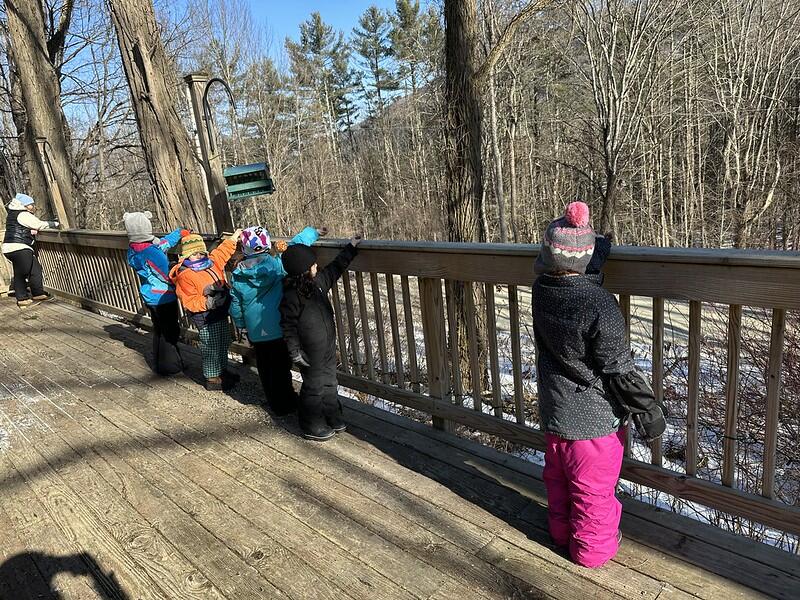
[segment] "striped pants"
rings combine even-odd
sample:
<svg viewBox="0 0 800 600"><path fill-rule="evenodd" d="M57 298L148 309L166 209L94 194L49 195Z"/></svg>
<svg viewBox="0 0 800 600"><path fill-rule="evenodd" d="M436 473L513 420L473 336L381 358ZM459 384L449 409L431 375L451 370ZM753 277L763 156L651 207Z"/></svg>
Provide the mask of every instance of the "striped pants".
<svg viewBox="0 0 800 600"><path fill-rule="evenodd" d="M206 379L214 378L221 376L224 371L227 364L228 356L228 350L231 340L230 327L228 321L224 319L214 323L199 328L199 332L200 346L202 358L203 374Z"/></svg>

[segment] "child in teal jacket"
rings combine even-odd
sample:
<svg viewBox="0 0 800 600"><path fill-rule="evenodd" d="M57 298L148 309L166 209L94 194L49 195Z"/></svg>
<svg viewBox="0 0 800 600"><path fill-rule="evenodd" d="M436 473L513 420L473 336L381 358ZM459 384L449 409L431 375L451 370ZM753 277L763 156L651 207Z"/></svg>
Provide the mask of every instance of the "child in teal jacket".
<svg viewBox="0 0 800 600"><path fill-rule="evenodd" d="M230 312L236 326L249 340L255 350L257 367L268 406L279 416L290 414L296 410L297 396L292 385L291 362L281 329L279 308L283 293L283 279L286 274L279 254L273 251L268 230L257 225L242 231L241 242L244 258L234 270L230 279L232 296ZM311 246L324 232L307 226L288 243Z"/></svg>

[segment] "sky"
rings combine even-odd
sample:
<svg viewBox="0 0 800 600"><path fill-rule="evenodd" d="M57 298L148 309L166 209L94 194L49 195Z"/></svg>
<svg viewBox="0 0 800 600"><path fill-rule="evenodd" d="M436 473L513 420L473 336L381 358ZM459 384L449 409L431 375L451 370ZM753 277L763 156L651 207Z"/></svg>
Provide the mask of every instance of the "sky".
<svg viewBox="0 0 800 600"><path fill-rule="evenodd" d="M318 11L325 22L349 36L351 31L358 23L359 16L370 6L374 4L380 8L394 11L396 0L246 0L250 5L255 23L262 23L272 35L273 42L271 51L274 56L280 53L285 38L290 37L296 41L299 37L299 25L310 17L312 12ZM423 0L422 5L427 5Z"/></svg>

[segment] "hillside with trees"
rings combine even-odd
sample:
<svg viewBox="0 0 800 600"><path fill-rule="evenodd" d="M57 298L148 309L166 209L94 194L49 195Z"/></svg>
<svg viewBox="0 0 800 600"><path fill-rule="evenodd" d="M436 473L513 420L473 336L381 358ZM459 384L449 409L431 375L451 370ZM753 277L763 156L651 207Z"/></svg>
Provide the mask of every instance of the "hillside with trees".
<svg viewBox="0 0 800 600"><path fill-rule="evenodd" d="M314 12L300 26L296 41L272 39L268 22L258 23L244 0L190 0L180 8L167 1L78 0L34 2L6 0L2 17L0 190L25 189L43 195L34 137L46 135L57 161L52 165L77 227L118 230L124 209L151 208L167 228L182 220L200 226L207 216L188 199L203 194L190 140L181 136L192 125L182 75L200 70L228 81L236 101L235 109L223 96L211 97L223 144L224 165L269 161L277 187L275 195L233 204L236 223L262 222L284 234L309 220L360 227L371 237L406 239L465 239L531 242L566 202L578 198L591 203L597 228L614 231L621 243L659 246L797 248L800 241L798 142L800 40L796 35L800 5L774 0L720 0L690 3L625 0L602 2L430 2L398 0L392 12L369 7L349 31L336 31ZM469 57L445 52L444 12L458 8L469 42ZM468 231L453 237L453 185L469 188ZM453 129L456 113L465 107L454 94L469 94L468 130ZM462 80L448 80L447 61L460 61ZM44 97L47 111L36 105Z"/></svg>

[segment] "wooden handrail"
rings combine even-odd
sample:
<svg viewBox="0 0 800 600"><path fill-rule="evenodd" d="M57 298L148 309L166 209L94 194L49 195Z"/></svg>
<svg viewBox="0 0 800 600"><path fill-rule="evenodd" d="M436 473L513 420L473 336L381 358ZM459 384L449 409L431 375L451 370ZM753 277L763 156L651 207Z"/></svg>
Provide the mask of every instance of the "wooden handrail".
<svg viewBox="0 0 800 600"><path fill-rule="evenodd" d="M653 299L653 379L658 396L664 396L664 300L679 300L689 304L685 469L664 468L666 457L660 443L653 444L649 458L638 461L627 444L622 478L800 536L800 509L775 500L776 453L786 310L800 310L800 253L729 250L674 249L615 247L606 268L606 287L618 295L630 332L631 295ZM437 427L450 428L458 424L541 450L544 446L543 434L528 422L522 366L532 366L534 351L529 331L523 329L522 290L533 283L533 264L539 248L533 245L457 244L422 242L366 241L341 283L333 291L341 366L339 382L350 389L429 413ZM53 292L95 310L105 311L147 324L133 273L126 265L127 238L123 232L67 231L40 233L39 245L47 285ZM764 475L756 491L738 489L736 474L736 417L742 306L772 309L772 329L767 374ZM704 402L700 387L703 302L731 306L727 343L729 372L725 393L726 419L717 424L723 450L719 481L698 477L701 450L700 419ZM316 245L320 264L333 258L346 241L325 239ZM513 364L507 376L501 374L498 338L506 336ZM459 331L455 297L464 298L466 317L463 331ZM468 363L470 373L461 373L461 365ZM503 318L510 326L501 330ZM245 355L247 347L235 347ZM217 236L204 236L211 243Z"/></svg>

